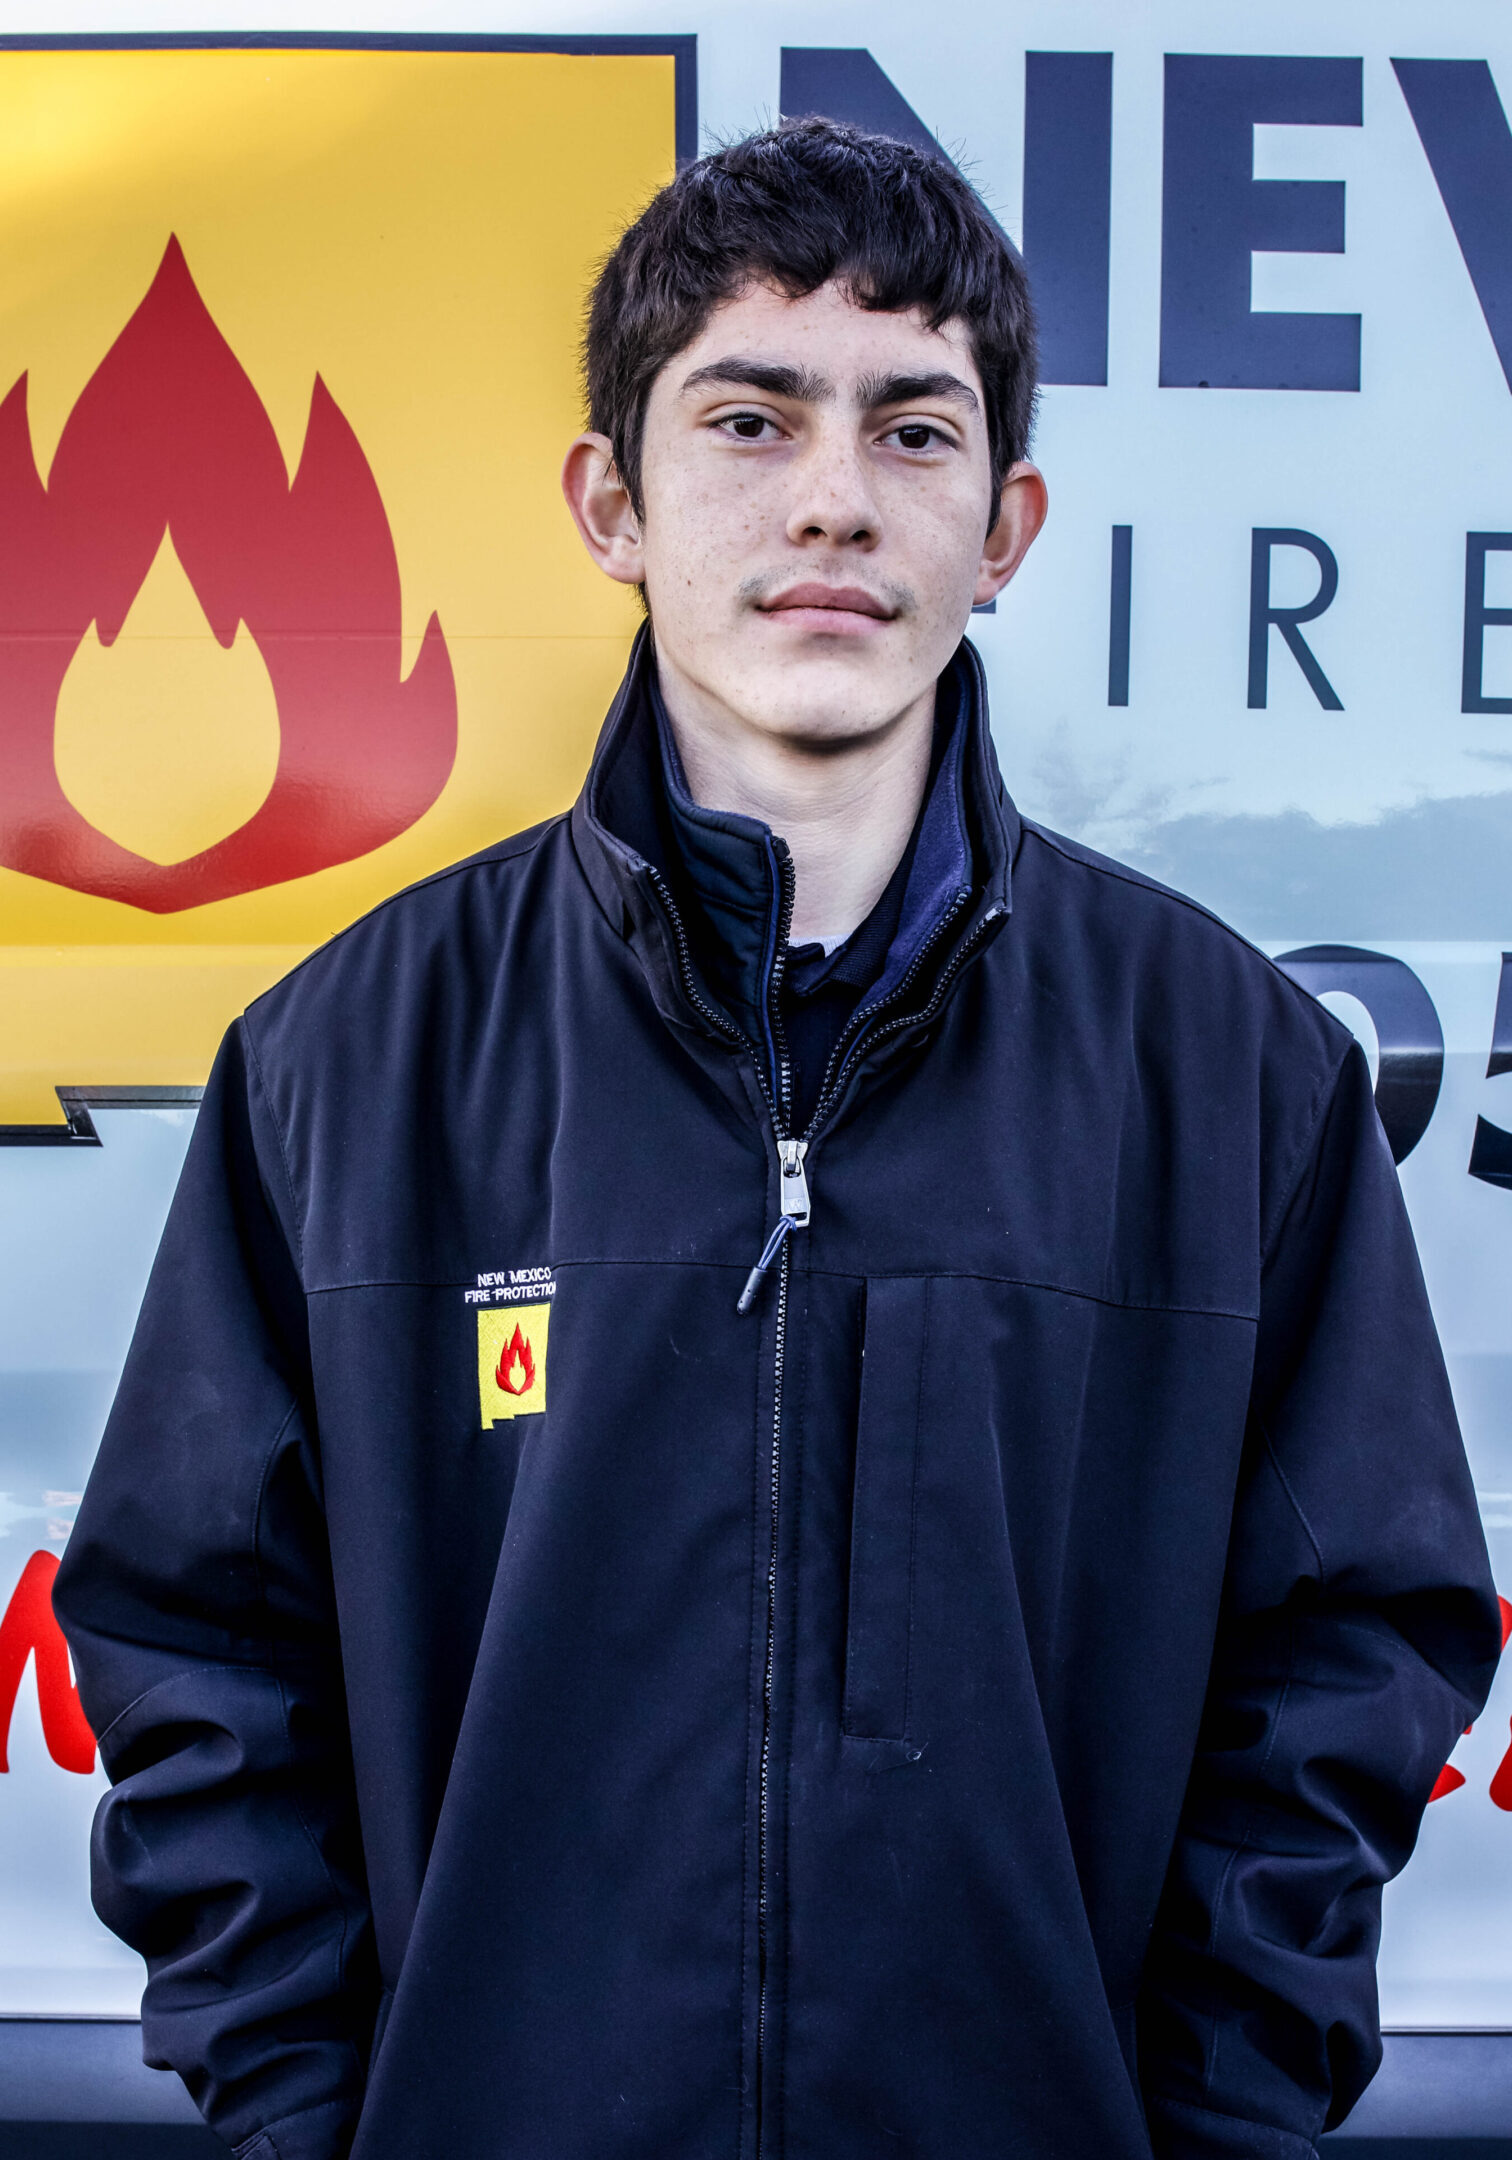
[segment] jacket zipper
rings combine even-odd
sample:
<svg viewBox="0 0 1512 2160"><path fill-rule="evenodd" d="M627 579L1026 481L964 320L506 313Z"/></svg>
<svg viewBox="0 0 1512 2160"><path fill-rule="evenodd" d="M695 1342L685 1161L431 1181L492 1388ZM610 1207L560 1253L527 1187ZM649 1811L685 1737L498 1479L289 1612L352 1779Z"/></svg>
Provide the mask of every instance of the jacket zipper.
<svg viewBox="0 0 1512 2160"><path fill-rule="evenodd" d="M778 1571L780 1482L784 1363L791 1256L784 1245L781 1255L775 1329L775 1373L770 1468L770 1535L766 1590L766 1631L762 1707L762 1734L759 1760L757 1890L758 1983L755 2079L755 2157L760 2160L766 2148L766 2070L769 1948L769 1832L776 1604Z"/></svg>
<svg viewBox="0 0 1512 2160"><path fill-rule="evenodd" d="M773 1415L769 1464L769 1516L761 1734L758 1767L757 1926L758 1974L755 2077L756 2155L759 2160L765 2143L765 2072L769 1952L770 1786L779 1534L783 1391L790 1263L785 1241L792 1229L808 1222L809 1198L803 1164L808 1142L791 1138L785 1128L791 1074L777 1001L793 907L794 877L789 856L779 856L780 891L777 947L768 988L767 1008L777 1069L769 1086L759 1048L745 1032L703 999L694 979L686 930L667 883L652 864L646 868L673 930L684 991L695 1008L724 1037L748 1049L771 1120L777 1151L781 1205L779 1225L744 1290L738 1310L746 1311L774 1257L781 1253L775 1333Z"/></svg>
<svg viewBox="0 0 1512 2160"><path fill-rule="evenodd" d="M756 2160L760 2160L766 2145L766 2045L769 1981L769 1849L770 1787L780 1515L780 1489L784 1372L791 1257L783 1236L774 1342L773 1418L770 1455L769 1530L761 1741L758 1788L757 1913L758 1923L758 1989L755 2078ZM778 855L779 897L775 947L765 1004L776 1064L777 1114L773 1119L779 1171L780 1221L792 1225L787 1202L797 1203L800 1186L804 1221L808 1219L808 1198L803 1166L806 1144L793 1140L787 1132L791 1092L791 1065L779 1003L797 884L786 847Z"/></svg>
<svg viewBox="0 0 1512 2160"><path fill-rule="evenodd" d="M808 1226L812 1208L805 1161L814 1137L837 1103L864 1030L875 1016L904 995L970 899L966 892L959 893L888 998L856 1012L831 1054L808 1129L802 1137L789 1135L790 1065L778 1002L796 886L789 855L779 856L779 914L776 950L766 996L776 1070L769 1085L759 1048L741 1028L712 1006L697 989L685 926L666 881L652 864L646 869L673 931L683 988L692 1005L724 1039L743 1045L749 1051L772 1124L778 1168L779 1219L738 1299L737 1312L748 1312L775 1260L779 1267L775 1335L773 1416L769 1468L769 1530L758 1791L757 1908L758 1982L755 2078L756 2160L765 2150L765 2071L768 2015L770 1786L780 1517L783 1392L791 1259L788 1241L793 1231ZM1003 908L994 905L941 973L929 1002L915 1014L903 1015L872 1031L871 1045L906 1027L926 1023L938 1009L949 986Z"/></svg>

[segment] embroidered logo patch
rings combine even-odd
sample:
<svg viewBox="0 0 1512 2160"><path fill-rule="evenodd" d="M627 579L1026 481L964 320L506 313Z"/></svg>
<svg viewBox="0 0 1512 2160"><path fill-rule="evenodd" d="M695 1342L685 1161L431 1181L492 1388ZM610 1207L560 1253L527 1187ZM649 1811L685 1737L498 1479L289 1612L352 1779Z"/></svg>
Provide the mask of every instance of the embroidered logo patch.
<svg viewBox="0 0 1512 2160"><path fill-rule="evenodd" d="M547 1350L551 1307L548 1302L522 1306L508 1306L478 1312L478 1368L481 1420L485 1430L502 1420L543 1411L546 1406Z"/></svg>

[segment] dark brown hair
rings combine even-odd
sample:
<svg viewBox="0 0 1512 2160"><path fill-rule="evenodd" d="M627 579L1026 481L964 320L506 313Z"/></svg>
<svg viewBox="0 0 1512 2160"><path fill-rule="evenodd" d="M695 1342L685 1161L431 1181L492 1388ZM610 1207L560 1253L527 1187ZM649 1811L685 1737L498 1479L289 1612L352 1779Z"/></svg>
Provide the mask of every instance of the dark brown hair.
<svg viewBox="0 0 1512 2160"><path fill-rule="evenodd" d="M958 320L965 325L985 395L994 502L1009 467L1027 454L1034 413L1037 357L1034 318L1022 262L969 183L951 163L893 139L822 118L808 118L748 137L690 165L652 200L608 256L592 292L583 354L590 427L611 439L617 466L639 515L642 509L641 452L646 406L652 382L663 367L697 338L716 307L755 279L797 299L836 279L868 310L919 312L932 330Z"/></svg>

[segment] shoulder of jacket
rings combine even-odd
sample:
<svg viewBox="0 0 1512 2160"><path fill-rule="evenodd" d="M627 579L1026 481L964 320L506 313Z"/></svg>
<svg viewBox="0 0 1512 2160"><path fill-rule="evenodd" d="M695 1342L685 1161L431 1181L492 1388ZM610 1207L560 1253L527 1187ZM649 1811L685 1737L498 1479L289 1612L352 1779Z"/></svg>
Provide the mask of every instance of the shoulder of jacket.
<svg viewBox="0 0 1512 2160"><path fill-rule="evenodd" d="M418 933L422 938L445 934L484 879L505 887L531 857L566 824L570 814L566 811L431 874L390 895L316 948L248 1006L245 1018L262 1017L312 977L322 975L348 958L361 961L390 937L402 938Z"/></svg>
<svg viewBox="0 0 1512 2160"><path fill-rule="evenodd" d="M1098 881L1127 909L1131 893L1141 897L1132 904L1149 908L1148 922L1156 935L1194 942L1215 966L1273 993L1277 1003L1317 1036L1320 1047L1337 1062L1354 1039L1349 1029L1288 975L1277 962L1219 916L1189 896L1025 817L1022 821L1025 843L1038 842L1052 857Z"/></svg>

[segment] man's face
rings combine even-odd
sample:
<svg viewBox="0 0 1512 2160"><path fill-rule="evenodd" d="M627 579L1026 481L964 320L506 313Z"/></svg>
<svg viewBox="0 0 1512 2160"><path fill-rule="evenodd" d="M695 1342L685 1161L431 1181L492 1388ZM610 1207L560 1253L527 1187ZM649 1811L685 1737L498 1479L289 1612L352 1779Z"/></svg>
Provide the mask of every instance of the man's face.
<svg viewBox="0 0 1512 2160"><path fill-rule="evenodd" d="M625 513L626 542L609 572L645 582L661 669L708 718L824 748L876 732L920 701L955 650L974 602L993 596L1011 573L1043 514L1043 486L1031 467L1007 491L1004 519L987 539L994 504L983 389L962 325L930 330L917 315L865 311L833 283L798 301L757 285L717 309L698 339L661 369L648 398L642 453L643 517Z"/></svg>

